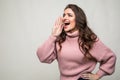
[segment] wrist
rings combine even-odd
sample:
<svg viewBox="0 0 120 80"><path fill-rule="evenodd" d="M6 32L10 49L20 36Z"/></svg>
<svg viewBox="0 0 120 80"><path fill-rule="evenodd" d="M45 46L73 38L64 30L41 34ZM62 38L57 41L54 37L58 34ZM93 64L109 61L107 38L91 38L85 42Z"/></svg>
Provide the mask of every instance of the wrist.
<svg viewBox="0 0 120 80"><path fill-rule="evenodd" d="M106 73L104 71L100 69L100 71L99 69L97 73L96 73L99 77L99 79L106 75Z"/></svg>
<svg viewBox="0 0 120 80"><path fill-rule="evenodd" d="M101 78L99 74L95 74L96 76L96 80L99 80Z"/></svg>
<svg viewBox="0 0 120 80"><path fill-rule="evenodd" d="M51 36L57 38L59 36L57 35L51 34Z"/></svg>
<svg viewBox="0 0 120 80"><path fill-rule="evenodd" d="M51 35L55 37L58 37L59 35L52 32Z"/></svg>

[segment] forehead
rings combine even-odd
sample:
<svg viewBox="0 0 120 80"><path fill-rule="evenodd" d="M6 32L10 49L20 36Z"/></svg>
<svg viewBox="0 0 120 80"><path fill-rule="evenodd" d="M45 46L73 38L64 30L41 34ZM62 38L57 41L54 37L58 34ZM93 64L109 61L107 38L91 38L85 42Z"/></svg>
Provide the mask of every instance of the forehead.
<svg viewBox="0 0 120 80"><path fill-rule="evenodd" d="M64 13L69 13L74 14L74 13L71 8L68 8L64 10Z"/></svg>

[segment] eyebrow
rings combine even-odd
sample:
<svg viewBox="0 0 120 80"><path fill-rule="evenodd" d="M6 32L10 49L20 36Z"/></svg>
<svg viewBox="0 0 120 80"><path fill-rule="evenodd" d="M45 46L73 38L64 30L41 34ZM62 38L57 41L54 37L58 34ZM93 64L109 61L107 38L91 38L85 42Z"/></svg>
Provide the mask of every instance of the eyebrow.
<svg viewBox="0 0 120 80"><path fill-rule="evenodd" d="M71 14L74 15L72 13L66 13L67 14ZM63 13L63 17L65 14L65 13Z"/></svg>

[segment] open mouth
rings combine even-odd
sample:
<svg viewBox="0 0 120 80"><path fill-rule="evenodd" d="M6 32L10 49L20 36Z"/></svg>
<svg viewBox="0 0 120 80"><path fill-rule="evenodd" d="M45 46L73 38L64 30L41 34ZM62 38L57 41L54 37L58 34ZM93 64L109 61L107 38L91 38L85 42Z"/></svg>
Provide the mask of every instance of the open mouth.
<svg viewBox="0 0 120 80"><path fill-rule="evenodd" d="M65 22L64 25L66 26L70 24L70 22Z"/></svg>

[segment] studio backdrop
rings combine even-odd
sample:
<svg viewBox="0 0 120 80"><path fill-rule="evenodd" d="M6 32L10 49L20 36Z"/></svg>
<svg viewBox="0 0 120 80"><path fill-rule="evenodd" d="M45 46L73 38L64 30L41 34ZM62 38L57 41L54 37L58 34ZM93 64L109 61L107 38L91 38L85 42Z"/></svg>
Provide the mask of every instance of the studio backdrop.
<svg viewBox="0 0 120 80"><path fill-rule="evenodd" d="M120 29L120 7L119 5L120 1L118 0L0 0L0 80L59 80L59 71L57 61L52 62L54 63L48 64L40 63L40 62L36 54L36 51L39 46L51 35L52 28L56 19L57 18L63 14L63 11L66 5L70 3L75 4L76 4L82 8L85 12L87 16L89 26L98 36L103 42L105 44L114 51L117 57L116 68L115 73L111 76L107 76L101 79L102 80L119 80L120 78L119 73L120 75L120 63L119 65L120 59ZM95 68L94 73L96 70Z"/></svg>

